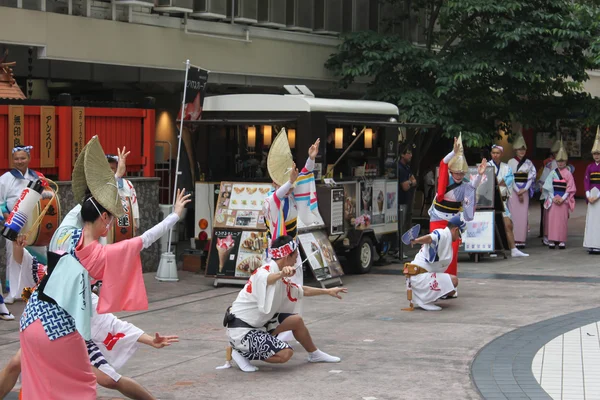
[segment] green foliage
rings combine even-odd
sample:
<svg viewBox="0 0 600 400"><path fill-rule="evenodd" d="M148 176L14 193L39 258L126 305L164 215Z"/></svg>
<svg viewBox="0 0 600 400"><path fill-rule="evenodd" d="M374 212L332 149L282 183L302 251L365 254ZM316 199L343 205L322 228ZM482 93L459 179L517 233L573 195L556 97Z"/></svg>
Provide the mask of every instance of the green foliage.
<svg viewBox="0 0 600 400"><path fill-rule="evenodd" d="M541 0L505 0L497 2L486 0L384 0L392 4L390 16L397 26L399 20L408 23L418 10L426 10L420 24L425 39L423 45L413 45L408 37L390 31L382 33L367 31L346 35L336 52L325 65L338 77L341 86L346 87L356 80L369 79L367 98L396 103L401 111L401 119L409 122L434 123L440 126L446 136L456 136L461 130L467 146L489 145L497 133L497 122L516 120L532 126L544 126L560 118L572 117L573 113L597 121L600 108L597 100L582 92L582 83L588 79L587 70L599 68L600 62L600 8L597 1Z"/></svg>

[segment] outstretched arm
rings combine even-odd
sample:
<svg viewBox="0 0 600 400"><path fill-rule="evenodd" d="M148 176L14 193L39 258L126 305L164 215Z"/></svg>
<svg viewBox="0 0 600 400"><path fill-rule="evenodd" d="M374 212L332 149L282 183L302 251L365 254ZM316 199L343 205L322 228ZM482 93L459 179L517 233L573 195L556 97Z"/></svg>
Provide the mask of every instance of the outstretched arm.
<svg viewBox="0 0 600 400"><path fill-rule="evenodd" d="M158 349L163 348L169 346L173 343L179 342L179 337L174 335L170 336L162 336L158 333L156 333L154 338L144 332L138 339L138 342L145 344Z"/></svg>
<svg viewBox="0 0 600 400"><path fill-rule="evenodd" d="M338 298L338 299L342 299L340 293L347 293L347 289L338 287L326 289L316 288L308 286L303 286L304 296L308 297L312 296L327 295Z"/></svg>

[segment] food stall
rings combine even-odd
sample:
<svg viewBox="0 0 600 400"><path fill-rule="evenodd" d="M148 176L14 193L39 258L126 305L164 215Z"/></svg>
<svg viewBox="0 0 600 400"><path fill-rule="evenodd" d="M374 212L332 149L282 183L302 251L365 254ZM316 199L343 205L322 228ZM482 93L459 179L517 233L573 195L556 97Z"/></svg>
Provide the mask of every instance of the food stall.
<svg viewBox="0 0 600 400"><path fill-rule="evenodd" d="M340 276L338 255L347 259L343 269L350 267L354 272L367 273L373 264L374 249L385 235L396 235L398 227L396 165L400 127L413 126L396 122L399 112L396 106L385 102L316 98L304 87L303 93L286 95L256 94L226 95L207 97L204 102L202 120L185 122L191 134L194 152L193 157L200 180L195 183L195 201L196 237L211 247L206 275L216 276L214 268L217 240L220 239L222 251L243 247L246 240L261 240L264 223L261 200L271 187L266 165L267 155L273 139L282 128L286 130L290 148L299 169L304 165L310 145L320 138L321 144L316 162L315 177L317 181L327 176L326 182L317 186L319 210L324 222L317 226L299 226L299 241L308 255L315 251L306 248L320 243L322 249L317 255L326 259L319 263L313 255L308 257L309 264L326 265L332 260L336 264L328 271L314 272L332 278ZM226 233L222 228L235 228L247 233L238 234ZM246 192L243 199L234 191L236 187ZM245 227L240 215L245 216L251 226ZM257 190L250 194L245 188L256 186ZM247 235L251 228L256 235ZM224 195L223 190L232 191Z"/></svg>

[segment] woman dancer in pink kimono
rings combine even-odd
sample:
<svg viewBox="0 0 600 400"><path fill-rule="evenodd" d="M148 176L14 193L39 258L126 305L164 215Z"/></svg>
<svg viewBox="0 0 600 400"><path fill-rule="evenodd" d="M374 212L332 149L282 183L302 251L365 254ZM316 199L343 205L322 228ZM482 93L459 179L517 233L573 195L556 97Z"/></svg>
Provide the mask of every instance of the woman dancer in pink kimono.
<svg viewBox="0 0 600 400"><path fill-rule="evenodd" d="M29 300L20 321L20 332L22 371L22 399L27 400L96 400L96 379L89 361L85 340L91 340L90 322L92 313L90 278L104 281L97 308L98 313L143 310L147 309L148 303L141 268L140 252L149 246L175 225L189 199L183 192L178 192L173 212L160 223L139 237L106 246L99 244L98 239L107 233L114 218L123 215L123 210L113 176L99 141L94 137L84 148L76 163L73 175L73 191L76 198L84 198L81 208L80 217L83 222L83 229L73 229L72 220L66 217L56 233L58 242L67 252L61 255L50 253L47 274Z"/></svg>
<svg viewBox="0 0 600 400"><path fill-rule="evenodd" d="M543 188L545 199L544 206L547 212L547 224L545 224L545 234L544 243L548 245L549 249L555 249L557 244L560 250L566 248L569 214L575 209L575 198L576 188L574 179L567 165L568 155L565 150L561 138L560 147L556 157L558 167L549 174L544 183Z"/></svg>

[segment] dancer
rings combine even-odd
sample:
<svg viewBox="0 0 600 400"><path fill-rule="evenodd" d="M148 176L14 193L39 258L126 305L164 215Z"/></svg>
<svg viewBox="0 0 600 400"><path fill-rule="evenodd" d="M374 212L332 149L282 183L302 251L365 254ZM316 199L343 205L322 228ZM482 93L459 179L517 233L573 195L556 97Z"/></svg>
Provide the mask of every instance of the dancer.
<svg viewBox="0 0 600 400"><path fill-rule="evenodd" d="M319 220L315 181L314 176L315 160L319 150L320 138L308 150L308 160L300 173L292 159L288 141L284 130L282 130L275 139L268 155L267 165L275 189L270 192L264 200L263 207L265 222L268 230L269 243L281 236L288 235L296 240L298 232L297 225L299 217L307 227ZM303 285L303 266L298 264L292 282L299 286ZM289 341L293 337L291 332L286 332L279 337L285 341ZM296 313L302 315L302 300L296 303ZM297 264L301 261L298 257ZM269 259L267 254L265 260Z"/></svg>
<svg viewBox="0 0 600 400"><path fill-rule="evenodd" d="M546 210L544 206L545 200L545 194L543 190L543 187L548 175L558 167L555 157L560 148L560 141L557 137L550 150L549 156L543 162L541 173L538 183L538 187L540 194L540 232L539 237L543 239L546 235L547 215ZM546 240L542 239L543 243L546 244Z"/></svg>
<svg viewBox="0 0 600 400"><path fill-rule="evenodd" d="M567 165L568 155L564 148L563 143L561 138L559 151L557 152L556 159L558 167L548 175L543 187L545 201L544 206L546 210L546 218L544 244L548 245L549 249L555 249L557 244L560 250L566 248L569 214L574 211L576 187L573 177Z"/></svg>
<svg viewBox="0 0 600 400"><path fill-rule="evenodd" d="M7 219L21 194L30 182L45 177L42 173L29 169L31 158L30 153L34 146L17 146L12 149L12 155L14 168L4 174L0 178L0 207L2 223ZM11 304L20 299L20 295L24 286L18 283L19 270L11 263L13 242L9 240L5 240L6 246L6 277L9 294L4 300L5 303ZM32 246L28 248L41 260L45 262L45 255L47 250L45 246ZM44 199L50 194L45 190L41 195ZM48 186L46 181L41 181L44 187Z"/></svg>
<svg viewBox="0 0 600 400"><path fill-rule="evenodd" d="M92 305L89 277L104 280L104 285L99 297L97 308L98 313L109 313L127 310L131 311L147 309L148 303L141 268L140 252L172 228L179 219L185 206L191 200L179 190L173 212L160 223L139 237L106 246L98 244L98 238L106 234L114 217L122 217L123 211L114 178L96 135L82 150L76 162L73 174L73 192L76 199L82 199L81 209L82 229L67 225L70 221L66 218L55 233L59 246L68 252L61 255L53 252L48 253L48 272L28 301L20 323L21 358L22 364L22 395L24 400L43 398L53 400L72 398L91 400L96 398L96 378L92 371L85 341L92 338L91 327Z"/></svg>
<svg viewBox="0 0 600 400"><path fill-rule="evenodd" d="M294 266L298 255L298 244L291 236L283 235L272 241L269 251L271 260L265 266L256 269L225 315L224 323L230 343L233 348L232 356L239 368L245 372L253 372L259 369L249 363L249 360L258 360L270 363L285 363L293 356L293 348L276 336L282 332L292 331L295 338L308 353L308 362L340 362L340 358L332 356L319 350L314 344L310 334L301 316L293 313L295 303L305 296L329 295L341 299L340 293L346 293L348 289L338 288L322 289L297 285L290 280L296 274Z"/></svg>
<svg viewBox="0 0 600 400"><path fill-rule="evenodd" d="M440 162L437 194L429 210L430 222L430 232L445 228L452 218L460 214L462 209L465 222L473 219L476 204L475 197L476 190L482 181L487 165L487 161L484 157L478 167L478 175L469 179L464 177L468 172L468 167L464 153L461 136L454 139L454 149ZM452 242L453 257L446 272L451 275L457 276L457 263L459 239Z"/></svg>
<svg viewBox="0 0 600 400"><path fill-rule="evenodd" d="M586 196L588 204L586 218L586 223L583 246L588 249L590 254L600 254L600 204L598 201L600 197L600 127L598 127L593 147L591 151L594 161L588 165L585 175L584 182L586 192Z"/></svg>
<svg viewBox="0 0 600 400"><path fill-rule="evenodd" d="M508 244L512 257L525 257L529 255L516 248L513 232L513 225L510 210L508 206L508 197L512 194L514 181L514 177L513 172L507 164L501 161L501 157L503 153L503 147L498 145L493 145L491 151L492 161L495 171L496 181L499 188L502 202L504 207L503 218Z"/></svg>
<svg viewBox="0 0 600 400"><path fill-rule="evenodd" d="M523 137L520 134L513 143L513 148L517 155L508 162L509 168L513 171L514 177L514 183L512 187L512 192L509 196L508 205L508 209L510 210L515 244L517 248L524 248L527 242L529 207L529 200L533 193L533 188L536 178L536 170L534 165L526 156L527 147Z"/></svg>
<svg viewBox="0 0 600 400"><path fill-rule="evenodd" d="M91 325L92 339L86 342L90 362L99 384L105 388L117 390L129 398L140 400L156 400L146 389L133 379L122 376L116 371L121 368L136 351L139 343L145 344L155 348L164 348L178 341L178 336L162 336L157 333L153 338L134 325L118 319L112 314L97 314L96 309L99 297L92 292L92 310ZM46 267L38 262L25 248L25 239L21 235L15 243L13 250L13 260L24 270L30 271L32 278L29 282L35 287L46 274ZM0 399L4 397L15 385L21 370L21 351L19 350L0 374Z"/></svg>
<svg viewBox="0 0 600 400"><path fill-rule="evenodd" d="M458 277L445 272L453 258L452 243L461 239L461 231L466 228L466 223L462 221L460 215L456 215L450 220L445 228L433 230L430 234L411 240L411 245L420 244L421 248L411 263L405 263L404 270L406 278L407 291L412 291L412 296L409 295L409 301L427 311L440 311L442 308L432 303L445 296L452 296L458 285Z"/></svg>

